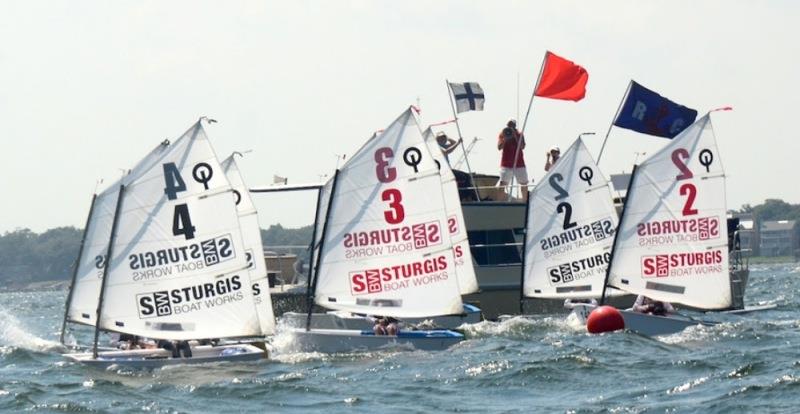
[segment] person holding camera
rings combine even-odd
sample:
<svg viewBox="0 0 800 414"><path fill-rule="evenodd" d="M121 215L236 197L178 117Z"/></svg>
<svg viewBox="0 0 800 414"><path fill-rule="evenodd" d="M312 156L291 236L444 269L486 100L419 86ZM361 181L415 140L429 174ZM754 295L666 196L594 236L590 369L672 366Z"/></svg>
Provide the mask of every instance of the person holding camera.
<svg viewBox="0 0 800 414"><path fill-rule="evenodd" d="M557 146L552 146L546 154L546 163L544 169L545 171L549 171L558 160L560 157L560 148Z"/></svg>
<svg viewBox="0 0 800 414"><path fill-rule="evenodd" d="M512 176L521 186L523 199L527 200L528 194L528 177L522 150L526 147L524 137L516 128L516 120L510 119L499 135L497 146L498 150L502 151L501 159L500 178L500 186L504 187L512 181Z"/></svg>

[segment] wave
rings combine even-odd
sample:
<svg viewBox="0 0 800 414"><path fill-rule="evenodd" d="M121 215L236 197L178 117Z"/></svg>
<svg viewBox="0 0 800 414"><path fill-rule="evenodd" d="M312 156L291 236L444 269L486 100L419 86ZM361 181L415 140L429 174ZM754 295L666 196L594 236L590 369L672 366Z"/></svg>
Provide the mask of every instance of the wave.
<svg viewBox="0 0 800 414"><path fill-rule="evenodd" d="M0 307L0 345L7 347L18 348L38 352L59 352L66 349L58 342L41 338L32 333L28 332L19 321L4 308Z"/></svg>

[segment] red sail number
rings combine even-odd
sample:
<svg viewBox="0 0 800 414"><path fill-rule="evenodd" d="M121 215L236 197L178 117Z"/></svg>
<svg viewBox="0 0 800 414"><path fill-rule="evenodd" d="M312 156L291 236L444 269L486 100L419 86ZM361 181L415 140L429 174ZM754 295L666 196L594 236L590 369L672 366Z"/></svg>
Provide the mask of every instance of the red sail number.
<svg viewBox="0 0 800 414"><path fill-rule="evenodd" d="M679 193L683 196L687 196L687 198L683 208L682 213L685 216L694 215L698 213L698 210L693 208L693 205L696 197L697 191L695 186L691 183L686 183L680 186Z"/></svg>
<svg viewBox="0 0 800 414"><path fill-rule="evenodd" d="M683 148L679 148L674 150L671 157L673 162L678 169L682 173L676 176L676 180L684 180L693 178L693 174L684 161L688 160L690 156L688 151Z"/></svg>
<svg viewBox="0 0 800 414"><path fill-rule="evenodd" d="M393 188L382 191L382 200L389 202L389 210L384 211L384 217L387 223L392 224L396 224L400 223L404 220L405 214L402 203L402 195L400 191Z"/></svg>
<svg viewBox="0 0 800 414"><path fill-rule="evenodd" d="M393 167L388 167L389 163L388 160L393 158L393 152L391 148L387 147L382 147L377 149L374 155L374 159L376 163L376 175L378 180L383 183L388 183L394 181L397 176L397 170Z"/></svg>
<svg viewBox="0 0 800 414"><path fill-rule="evenodd" d="M671 157L674 164L678 169L680 174L676 176L676 181L692 179L693 178L693 174L686 164L686 161L689 160L690 156L689 152L683 148L678 148L672 152ZM697 194L697 190L694 184L690 183L685 183L679 187L679 194L687 197L682 211L683 216L695 215L699 211L693 207Z"/></svg>

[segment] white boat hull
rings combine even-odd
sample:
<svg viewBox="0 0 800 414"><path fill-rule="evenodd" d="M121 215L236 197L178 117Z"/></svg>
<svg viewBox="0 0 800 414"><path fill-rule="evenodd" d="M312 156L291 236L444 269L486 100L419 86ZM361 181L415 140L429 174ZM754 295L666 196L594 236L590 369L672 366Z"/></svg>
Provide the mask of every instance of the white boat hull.
<svg viewBox="0 0 800 414"><path fill-rule="evenodd" d="M312 313L310 328L317 329L373 330L375 320L371 317L344 312L333 311L325 313ZM481 321L481 310L475 306L464 304L464 313L425 318L405 318L400 321L400 328L422 326L433 329L452 329L465 324L477 323ZM286 326L294 328L306 328L308 313L288 312L283 314L282 321Z"/></svg>
<svg viewBox="0 0 800 414"><path fill-rule="evenodd" d="M67 359L94 367L105 369L113 365L132 368L156 368L168 365L187 364L196 364L227 361L231 362L254 361L267 357L266 352L258 347L248 344L230 344L215 346L206 345L192 346L192 357L173 358L171 352L161 349L116 350L99 352L98 357L94 358L92 353L75 353L62 355Z"/></svg>
<svg viewBox="0 0 800 414"><path fill-rule="evenodd" d="M678 315L660 316L635 312L628 310L619 310L624 320L624 329L648 336L668 335L678 333L691 326L703 325L710 326L716 324L715 322L697 320ZM597 305L587 304L574 304L570 304L573 313L581 323L585 325L591 311L595 309Z"/></svg>
<svg viewBox="0 0 800 414"><path fill-rule="evenodd" d="M387 335L376 335L370 330L313 329L309 331L302 329L292 329L294 340L293 349L302 352L340 353L390 349L411 349L433 351L446 349L464 340L464 335L453 331L440 330L400 331L397 336Z"/></svg>

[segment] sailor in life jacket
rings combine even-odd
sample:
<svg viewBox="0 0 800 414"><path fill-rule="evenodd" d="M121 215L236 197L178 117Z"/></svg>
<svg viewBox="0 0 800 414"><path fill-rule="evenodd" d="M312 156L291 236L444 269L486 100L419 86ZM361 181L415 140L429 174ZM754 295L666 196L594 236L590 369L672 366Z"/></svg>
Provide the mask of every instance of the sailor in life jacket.
<svg viewBox="0 0 800 414"><path fill-rule="evenodd" d="M674 307L668 302L657 301L643 295L639 295L631 308L634 312L651 314L653 315L664 316L675 311Z"/></svg>

